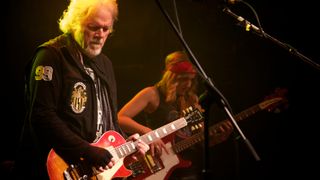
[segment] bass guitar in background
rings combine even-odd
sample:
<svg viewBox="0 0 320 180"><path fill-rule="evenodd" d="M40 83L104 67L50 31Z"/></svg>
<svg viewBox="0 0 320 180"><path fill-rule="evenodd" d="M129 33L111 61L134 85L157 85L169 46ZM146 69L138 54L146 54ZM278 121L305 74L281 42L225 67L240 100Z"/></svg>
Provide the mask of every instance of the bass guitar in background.
<svg viewBox="0 0 320 180"><path fill-rule="evenodd" d="M182 159L179 154L179 153L188 148L204 140L204 135L202 131L201 131L194 134L190 137L180 141L174 144L174 134L169 135L162 139L169 153L162 153L161 156L151 156L150 152L148 153L142 158L137 161L127 158L124 159L125 166L133 171L132 175L126 179L135 180L141 180L143 179L148 180L148 179L152 180L156 179L167 180L176 168L186 168L191 166L191 161ZM281 88L276 88L274 93L270 95L265 97L263 101L239 113L235 117L235 121L240 121L245 119L251 116L260 111L264 110L276 112L279 112L280 105L287 107L287 99L284 97L287 93L287 89ZM222 142L227 139L218 140L213 137L219 136L220 129L224 122L229 121L228 119L209 127L209 134L211 138L210 146L213 146Z"/></svg>

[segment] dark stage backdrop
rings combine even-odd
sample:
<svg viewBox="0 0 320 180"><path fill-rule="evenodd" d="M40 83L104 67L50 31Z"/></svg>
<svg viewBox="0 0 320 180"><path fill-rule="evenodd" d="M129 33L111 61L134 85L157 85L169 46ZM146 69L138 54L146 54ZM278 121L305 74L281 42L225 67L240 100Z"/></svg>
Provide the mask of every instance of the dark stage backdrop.
<svg viewBox="0 0 320 180"><path fill-rule="evenodd" d="M245 121L239 123L240 128L252 144L261 159L260 163L256 162L246 145L240 140L234 144L233 138L212 148L210 159L213 179L239 179L250 178L259 179L281 177L293 177L299 175L306 177L314 175L318 177L317 170L313 164L317 164L319 156L317 150L318 143L319 97L319 70L303 62L301 58L293 55L287 50L270 41L245 30L236 24L237 20L222 12L223 0L176 0L176 4L183 37L187 43L203 69L226 98L230 104L234 113L238 113L260 102L277 87L288 89L289 107L277 113L263 111L251 116ZM68 0L17 0L8 2L8 6L2 8L2 54L2 76L1 97L2 101L1 112L1 124L0 135L2 144L2 151L0 160L14 160L14 152L24 115L23 77L24 67L32 54L36 46L60 34L57 23L58 19L68 4ZM120 108L136 93L141 89L154 83L160 79L165 57L170 52L183 49L183 46L166 20L154 0L119 0L119 20L115 25L115 32L107 41L104 51L113 61L118 85L118 99ZM316 2L306 1L295 2L287 0L283 1L271 0L256 1L247 0L257 13L264 31L275 38L294 47L301 53L320 64L320 57L318 53L319 31L318 26L319 18ZM253 13L248 6L240 3L229 6L231 10L245 18L254 24L258 25ZM227 117L219 106L213 104L210 109L209 123L219 122ZM174 12L174 7L171 0L161 0L164 8L177 24ZM205 89L201 83L201 91Z"/></svg>

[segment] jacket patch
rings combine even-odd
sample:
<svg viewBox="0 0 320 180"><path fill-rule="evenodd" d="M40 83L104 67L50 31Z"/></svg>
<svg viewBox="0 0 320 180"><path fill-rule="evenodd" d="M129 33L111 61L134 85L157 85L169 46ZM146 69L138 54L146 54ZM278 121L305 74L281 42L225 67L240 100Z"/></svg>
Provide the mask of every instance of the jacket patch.
<svg viewBox="0 0 320 180"><path fill-rule="evenodd" d="M35 80L39 80L50 81L52 80L53 68L50 66L37 66L37 67L35 71Z"/></svg>
<svg viewBox="0 0 320 180"><path fill-rule="evenodd" d="M87 97L86 86L85 84L81 82L76 82L78 83L75 83L71 97L71 106L72 110L76 113L81 113L85 109L85 105L87 101Z"/></svg>

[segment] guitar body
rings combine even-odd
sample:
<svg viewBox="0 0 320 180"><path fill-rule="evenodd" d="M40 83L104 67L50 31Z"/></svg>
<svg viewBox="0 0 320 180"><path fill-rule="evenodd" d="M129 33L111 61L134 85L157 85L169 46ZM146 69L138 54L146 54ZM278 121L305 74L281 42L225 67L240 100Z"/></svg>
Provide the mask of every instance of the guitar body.
<svg viewBox="0 0 320 180"><path fill-rule="evenodd" d="M187 160L182 159L180 155L175 153L172 148L172 142L174 142L174 133L173 135L167 136L162 139L168 151L168 155L167 153L163 151L161 156L159 157L152 157L150 153L146 154L144 158L145 159L139 159L139 161L135 161L130 158L125 158L124 161L125 166L132 170L134 174L127 179L136 180L143 180L141 179L150 180L159 179L163 180L167 180L175 169L180 168L186 168L191 166L192 162Z"/></svg>
<svg viewBox="0 0 320 180"><path fill-rule="evenodd" d="M123 162L123 158L119 159L115 165L110 169L106 170L101 173L96 173L93 167L89 167L83 168L84 167L76 168L83 165L70 165L65 162L52 148L48 155L47 162L47 168L48 174L51 180L64 180L69 178L72 179L78 179L84 176L90 177L87 179L110 179L118 177L129 177L132 173L131 171L124 167ZM115 147L117 147L125 143L126 141L120 134L114 131L109 131L104 133L102 137L95 143L91 144L95 146L104 148L110 151ZM85 173L87 172L80 172L79 168L80 169L89 169L92 171Z"/></svg>

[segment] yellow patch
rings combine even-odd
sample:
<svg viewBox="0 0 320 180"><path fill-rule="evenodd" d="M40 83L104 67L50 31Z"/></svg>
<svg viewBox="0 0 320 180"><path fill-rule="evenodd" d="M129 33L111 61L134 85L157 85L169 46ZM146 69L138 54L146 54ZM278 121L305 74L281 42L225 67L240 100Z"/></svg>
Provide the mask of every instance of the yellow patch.
<svg viewBox="0 0 320 180"><path fill-rule="evenodd" d="M85 105L87 101L86 87L84 83L80 82L77 82L74 86L73 91L71 97L71 106L72 110L76 113L81 113L85 109Z"/></svg>
<svg viewBox="0 0 320 180"><path fill-rule="evenodd" d="M39 80L50 81L52 80L53 70L54 69L50 66L38 66L35 71L35 80Z"/></svg>

